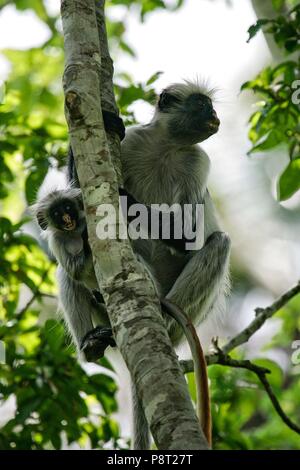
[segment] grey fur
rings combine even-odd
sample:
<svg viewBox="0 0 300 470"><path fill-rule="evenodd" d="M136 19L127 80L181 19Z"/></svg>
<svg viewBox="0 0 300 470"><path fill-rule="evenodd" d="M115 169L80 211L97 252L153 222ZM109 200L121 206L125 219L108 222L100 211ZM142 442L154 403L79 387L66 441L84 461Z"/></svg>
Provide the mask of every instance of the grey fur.
<svg viewBox="0 0 300 470"><path fill-rule="evenodd" d="M154 118L148 125L132 127L127 132L121 148L122 165L125 189L141 203L148 204L200 203L204 202L204 234L205 244L199 251L183 253L168 248L163 242L156 240L134 240L133 246L140 259L144 260L147 267L151 272L160 296L168 298L182 308L192 319L195 325L204 320L210 312L224 310L225 296L229 289L229 266L230 240L227 234L221 232L212 201L207 189L207 182L210 165L209 157L202 148L194 144L208 138L211 133L194 132L189 121L189 116L185 111L185 100L192 94L200 93L210 97L212 92L206 92L202 85L188 83L172 85L164 91L179 99L167 112L160 112L159 106L156 107ZM142 409L138 399L134 398L134 449L146 449L148 436ZM178 344L182 338L182 328L168 315L166 319L169 333L174 344Z"/></svg>
<svg viewBox="0 0 300 470"><path fill-rule="evenodd" d="M204 140L217 131L218 127L216 113L212 111L211 118L214 122L212 127L206 126L211 122L203 120L203 127L196 125L195 115L187 111L187 101L191 95L204 94L210 98L213 94L200 84L187 82L183 84L175 84L164 90L175 98L175 103L162 112L157 104L153 119L148 125L132 127L127 132L121 148L124 185L126 190L134 196L137 201L146 204L199 204L204 202L204 246L198 251L183 253L170 248L160 240L151 240L139 239L132 242L134 250L152 276L159 296L168 298L184 310L191 318L195 326L213 311L222 311L224 307L224 300L229 287L229 268L230 240L227 234L221 232L213 204L207 189L207 185L210 163L208 155L196 144ZM74 248L76 244L71 233L63 234L48 228L46 231L51 249L59 263L58 278L60 289L60 296L67 324L78 348L83 335L91 329L91 289L98 288L95 278L91 256L87 256L83 249L75 255L70 255L69 243ZM143 409L134 389L134 449L149 449L149 432ZM167 327L174 345L178 344L182 337L182 329L171 317L166 316ZM104 305L100 317L103 325L109 324ZM38 203L40 209L47 213L47 201Z"/></svg>
<svg viewBox="0 0 300 470"><path fill-rule="evenodd" d="M122 145L122 163L125 189L141 203L149 204L154 203L161 204L186 203L195 204L204 202L204 236L205 242L214 232L218 232L200 251L184 253L176 252L167 247L163 242L155 240L135 240L133 243L135 251L143 258L152 272L160 295L168 298L179 305L187 313L191 316L195 324L204 319L213 306L217 308L222 304L228 287L228 265L230 242L228 235L221 233L213 203L207 189L207 182L210 165L209 156L197 145L178 142L170 137L169 123L184 113L179 108L184 106L184 101L191 93L203 93L203 86L195 84L187 83L186 84L172 85L165 90L184 100L175 104L168 113L161 113L157 107L153 120L148 125L133 127L128 130ZM182 334L180 327L170 320L171 338L177 344ZM183 130L190 125L186 116ZM194 141L194 135L189 137Z"/></svg>

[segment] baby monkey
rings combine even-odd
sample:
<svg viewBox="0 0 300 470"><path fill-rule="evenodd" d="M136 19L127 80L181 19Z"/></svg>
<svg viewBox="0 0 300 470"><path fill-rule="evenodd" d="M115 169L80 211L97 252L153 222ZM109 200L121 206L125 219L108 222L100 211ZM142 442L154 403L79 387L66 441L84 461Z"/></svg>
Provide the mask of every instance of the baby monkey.
<svg viewBox="0 0 300 470"><path fill-rule="evenodd" d="M91 252L88 242L87 229L80 188L70 188L62 190L57 190L50 193L33 206L38 223L43 232L43 236L47 241L50 249L58 263L57 277L60 293L59 297L64 311L68 311L70 315L65 315L65 320L78 348L84 355L87 361L92 361L103 356L107 346L116 346L113 338L103 299L99 291L94 271ZM94 328L95 324L100 326Z"/></svg>

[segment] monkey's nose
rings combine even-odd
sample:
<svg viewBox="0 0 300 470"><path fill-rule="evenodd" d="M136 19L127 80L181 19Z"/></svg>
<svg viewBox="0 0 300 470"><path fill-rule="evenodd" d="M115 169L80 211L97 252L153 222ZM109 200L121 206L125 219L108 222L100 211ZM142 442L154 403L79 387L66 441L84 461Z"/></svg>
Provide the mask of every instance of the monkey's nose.
<svg viewBox="0 0 300 470"><path fill-rule="evenodd" d="M213 110L211 116L212 114L212 118L214 122L214 123L219 125L220 123L220 121L215 110Z"/></svg>
<svg viewBox="0 0 300 470"><path fill-rule="evenodd" d="M72 220L69 214L65 213L62 217L62 219L65 223L69 224L73 221Z"/></svg>

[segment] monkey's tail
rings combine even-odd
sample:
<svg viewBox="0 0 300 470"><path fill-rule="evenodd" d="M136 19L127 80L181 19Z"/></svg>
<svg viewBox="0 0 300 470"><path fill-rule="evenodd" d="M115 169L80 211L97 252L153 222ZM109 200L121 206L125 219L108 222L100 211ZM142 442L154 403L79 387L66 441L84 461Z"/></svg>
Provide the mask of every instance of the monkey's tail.
<svg viewBox="0 0 300 470"><path fill-rule="evenodd" d="M212 433L211 414L207 368L205 357L201 345L200 341L195 328L192 322L182 309L172 302L167 299L162 299L161 303L164 308L181 326L189 344L194 365L197 399L197 414L201 424L202 429L210 447L212 446Z"/></svg>
<svg viewBox="0 0 300 470"><path fill-rule="evenodd" d="M149 427L142 405L140 400L137 394L137 390L132 379L131 382L132 398L133 410L133 441L132 446L134 450L149 450L150 446L150 434Z"/></svg>

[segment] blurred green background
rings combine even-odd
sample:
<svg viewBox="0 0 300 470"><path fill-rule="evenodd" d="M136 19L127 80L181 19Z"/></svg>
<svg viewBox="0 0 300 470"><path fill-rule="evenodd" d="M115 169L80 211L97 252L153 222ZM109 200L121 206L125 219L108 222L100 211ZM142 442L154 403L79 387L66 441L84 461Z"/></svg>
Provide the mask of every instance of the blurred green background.
<svg viewBox="0 0 300 470"><path fill-rule="evenodd" d="M265 306L300 279L300 59L300 7L298 1L268 0L263 2L246 0L109 0L107 4L107 23L111 53L115 62L115 90L118 104L126 125L150 120L156 94L165 84L183 78L208 77L219 90L216 106L222 122L221 132L204 144L212 159L211 189L223 222L233 241L232 268L232 292L226 317L221 324L208 323L200 327L199 334L207 347L212 336L231 337L247 325L254 315L254 307ZM128 385L114 371L123 368L116 352L93 367L77 363L75 352L57 314L55 267L38 245L36 227L30 220L28 206L34 202L41 184L48 189L63 183L63 170L68 143L67 130L63 112L62 77L64 56L58 0L0 0L0 227L0 449L129 448ZM255 376L251 372L210 365L214 449L300 449L300 437L282 422ZM285 411L292 420L300 424L300 295L265 325L234 357L247 357L271 369L270 382ZM193 378L189 376L190 390L194 394Z"/></svg>

